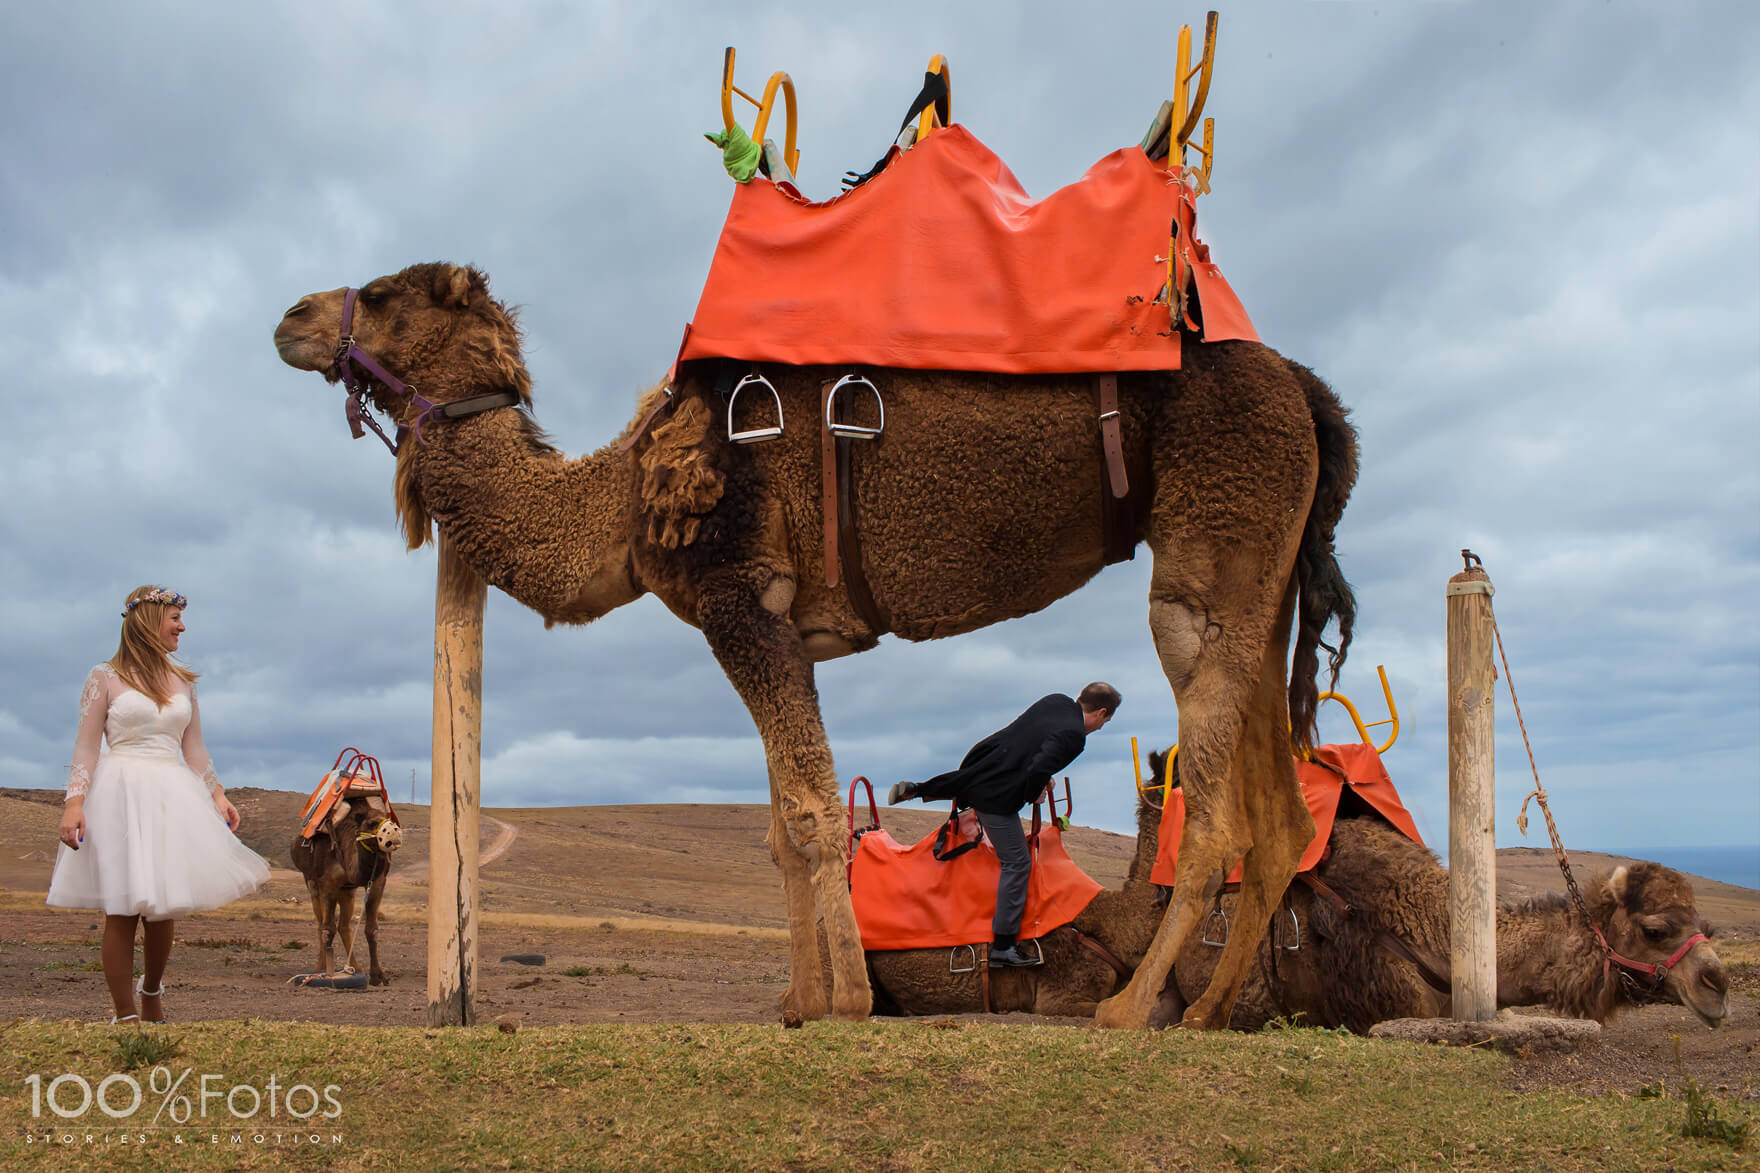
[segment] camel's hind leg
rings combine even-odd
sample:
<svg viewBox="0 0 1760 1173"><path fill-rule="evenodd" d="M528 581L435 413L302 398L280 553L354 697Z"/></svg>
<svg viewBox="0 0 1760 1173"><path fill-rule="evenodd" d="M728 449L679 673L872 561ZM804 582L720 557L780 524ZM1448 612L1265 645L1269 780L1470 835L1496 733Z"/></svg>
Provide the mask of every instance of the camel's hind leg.
<svg viewBox="0 0 1760 1173"><path fill-rule="evenodd" d="M782 870L790 920L790 986L783 1003L805 1016L823 1016L826 1004L818 951L814 904L825 925L833 976L829 1010L836 1018L860 1020L869 1016L873 998L849 892L845 860L848 834L838 800L837 781L813 683L812 665L785 610L793 592L774 579L754 585L735 572L702 587L698 605L699 623L721 667L751 713L764 744L772 789L772 849ZM812 901L801 895L810 888Z"/></svg>
<svg viewBox="0 0 1760 1173"><path fill-rule="evenodd" d="M1149 1023L1171 966L1203 913L1202 893L1214 873L1230 867L1254 845L1259 822L1265 821L1266 803L1246 798L1249 784L1295 789L1283 697L1288 630L1295 597L1289 586L1295 548L1293 538L1258 551L1247 540L1215 559L1195 557L1190 550L1158 550L1151 588L1150 622L1156 646L1179 705L1180 769L1187 811L1170 906L1144 960L1125 989L1099 1007L1096 1025L1141 1028ZM1221 991L1224 1021L1265 920L1239 919L1210 991ZM1213 1020L1217 1002L1207 997L1186 1013L1186 1022ZM1267 827L1269 855L1280 858L1282 833ZM1268 884L1282 864L1262 873ZM1253 736L1242 736L1250 720Z"/></svg>
<svg viewBox="0 0 1760 1173"><path fill-rule="evenodd" d="M1292 582L1267 647L1256 694L1240 739L1235 780L1240 783L1252 846L1245 854L1235 922L1211 981L1202 997L1184 1012L1182 1026L1220 1029L1228 1026L1235 1000L1254 959L1271 913L1293 878L1302 854L1316 829L1296 780L1288 730L1285 660L1289 622L1293 615L1296 588Z"/></svg>

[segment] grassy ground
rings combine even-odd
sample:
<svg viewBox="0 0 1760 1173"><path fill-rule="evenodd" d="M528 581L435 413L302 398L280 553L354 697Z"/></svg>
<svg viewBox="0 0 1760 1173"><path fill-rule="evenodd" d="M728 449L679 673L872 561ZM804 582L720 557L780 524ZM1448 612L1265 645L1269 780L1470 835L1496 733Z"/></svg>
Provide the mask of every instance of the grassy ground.
<svg viewBox="0 0 1760 1173"><path fill-rule="evenodd" d="M793 1032L776 1026L582 1026L519 1031L333 1027L237 1019L149 1030L146 1039L177 1044L175 1056L140 1054L141 1031L27 1020L0 1034L0 1153L62 1168L853 1169L1502 1170L1753 1169L1755 1140L1746 1109L1725 1101L1695 1101L1702 1136L1682 1137L1689 1114L1683 1086L1659 1087L1657 1095L1593 1097L1507 1091L1503 1058L1491 1053L1418 1047L1313 1030L1272 1031L1258 1036L1081 1031L936 1020L852 1025L813 1023ZM143 1105L113 1122L94 1106L65 1122L32 1102L58 1074L77 1073L91 1085L134 1062ZM321 1123L299 1124L287 1115L286 1090L304 1084L293 1106ZM126 1110L132 1093L126 1081L112 1080L107 1103ZM64 1080L56 1102L69 1111L80 1104L78 1085ZM235 1121L224 1095L244 1083L266 1098L234 1092ZM161 1091L185 1069L190 1072L169 1096ZM201 1117L201 1076L212 1094ZM269 1080L282 1098L270 1116Z"/></svg>

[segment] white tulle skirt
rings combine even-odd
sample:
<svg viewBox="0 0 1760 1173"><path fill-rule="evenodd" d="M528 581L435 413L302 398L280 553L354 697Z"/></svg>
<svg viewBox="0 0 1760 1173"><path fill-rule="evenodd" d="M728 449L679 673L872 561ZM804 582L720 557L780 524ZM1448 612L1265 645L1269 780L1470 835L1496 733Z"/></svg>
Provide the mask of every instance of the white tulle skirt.
<svg viewBox="0 0 1760 1173"><path fill-rule="evenodd" d="M141 915L151 920L164 920L220 906L257 890L269 877L264 861L235 837L217 811L203 782L178 759L161 753L113 752L99 758L84 801L85 835L80 849L59 848L46 903L55 907L100 909L108 915Z"/></svg>

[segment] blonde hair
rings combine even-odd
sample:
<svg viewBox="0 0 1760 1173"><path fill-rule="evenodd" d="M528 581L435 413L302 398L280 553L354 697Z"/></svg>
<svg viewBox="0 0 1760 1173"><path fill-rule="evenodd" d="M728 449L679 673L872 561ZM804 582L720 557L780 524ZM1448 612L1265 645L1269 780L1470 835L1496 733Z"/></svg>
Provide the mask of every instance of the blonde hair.
<svg viewBox="0 0 1760 1173"><path fill-rule="evenodd" d="M181 598L159 586L148 584L131 591L126 600L118 651L108 662L124 683L163 706L169 704L171 679L175 676L192 685L198 674L170 659L169 652L160 639L159 632L167 610L182 609L181 604L163 600L167 598Z"/></svg>

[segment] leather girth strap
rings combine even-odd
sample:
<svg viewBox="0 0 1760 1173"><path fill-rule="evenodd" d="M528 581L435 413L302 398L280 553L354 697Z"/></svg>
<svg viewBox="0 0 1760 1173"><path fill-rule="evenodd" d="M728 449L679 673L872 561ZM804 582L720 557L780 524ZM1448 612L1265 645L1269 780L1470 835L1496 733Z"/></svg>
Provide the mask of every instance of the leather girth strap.
<svg viewBox="0 0 1760 1173"><path fill-rule="evenodd" d="M1453 995L1449 977L1439 971L1414 948L1397 935L1384 929L1377 929L1376 942L1380 947L1414 966L1422 980L1434 990L1445 995ZM1316 894L1331 903L1342 919L1354 917L1355 908L1310 871L1299 873L1296 877Z"/></svg>
<svg viewBox="0 0 1760 1173"><path fill-rule="evenodd" d="M1114 993L1123 988L1130 980L1132 973L1130 969L1098 940L1082 932L1073 925L1062 925L1059 930L1073 935L1079 944L1093 952L1103 960L1115 971L1117 978L1114 989Z"/></svg>
<svg viewBox="0 0 1760 1173"><path fill-rule="evenodd" d="M1102 489L1102 523L1105 565L1134 558L1136 539L1130 487L1125 465L1119 414L1118 377L1113 373L1101 373L1095 378L1095 396L1105 474Z"/></svg>
<svg viewBox="0 0 1760 1173"><path fill-rule="evenodd" d="M834 587L842 581L854 610L876 637L890 630L890 621L875 601L862 564L855 506L853 455L854 439L833 435L826 422L826 412L836 380L822 382L820 418L822 449L825 568L825 586ZM839 423L847 418L847 397L842 397L834 407Z"/></svg>
<svg viewBox="0 0 1760 1173"><path fill-rule="evenodd" d="M989 977L988 946L981 946L977 949L978 955L977 960L979 968L983 1011L987 1015L993 1013Z"/></svg>

